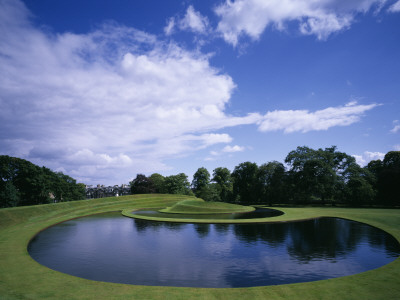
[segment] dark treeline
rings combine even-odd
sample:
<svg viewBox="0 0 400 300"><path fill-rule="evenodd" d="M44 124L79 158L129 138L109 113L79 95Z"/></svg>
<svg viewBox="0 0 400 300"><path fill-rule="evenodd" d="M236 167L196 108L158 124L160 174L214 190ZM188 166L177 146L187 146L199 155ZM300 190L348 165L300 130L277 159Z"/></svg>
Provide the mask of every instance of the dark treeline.
<svg viewBox="0 0 400 300"><path fill-rule="evenodd" d="M60 172L54 172L47 168L35 165L30 162L23 159L2 155L0 158L0 208L18 206L42 204L66 201L80 200L85 198L85 184L76 184L76 180Z"/></svg>
<svg viewBox="0 0 400 300"><path fill-rule="evenodd" d="M194 195L207 201L220 201L233 203L278 205L283 204L344 204L354 206L376 205L381 206L400 206L400 151L387 152L383 160L374 160L364 167L360 167L353 157L339 151L334 147L316 150L306 147L299 147L288 154L285 159L286 167L282 162L273 161L260 165L250 162L242 162L231 171L223 167L214 168L212 175L203 167L199 168L194 175L191 184L184 173L164 177L156 172L148 177L140 173L130 184L132 194L160 193ZM60 172L54 172L47 168L37 166L25 160L7 156L0 156L0 207L9 207L85 199L85 184L76 184L76 180Z"/></svg>
<svg viewBox="0 0 400 300"><path fill-rule="evenodd" d="M285 161L288 168L281 162L273 161L260 165L250 162L244 162L235 167L231 173L227 168L221 167L214 169L212 175L203 167L198 169L194 175L191 185L186 175L182 173L166 177L156 173L148 177L140 173L131 183L131 190L132 194L147 193L162 193L194 195L207 201L218 201L247 204L329 204L333 205L340 204L355 206L375 205L384 206L400 206L400 151L392 151L387 153L382 161L378 160L372 161L365 167L360 167L352 156L338 151L335 146L328 148L315 150L308 147L298 147L286 156Z"/></svg>

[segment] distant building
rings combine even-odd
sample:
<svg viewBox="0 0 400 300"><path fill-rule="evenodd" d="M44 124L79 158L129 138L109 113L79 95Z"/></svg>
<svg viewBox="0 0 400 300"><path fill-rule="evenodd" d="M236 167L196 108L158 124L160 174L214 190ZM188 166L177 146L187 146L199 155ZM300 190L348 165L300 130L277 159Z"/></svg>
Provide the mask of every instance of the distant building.
<svg viewBox="0 0 400 300"><path fill-rule="evenodd" d="M116 197L131 194L130 190L130 186L126 184L122 184L121 186L116 185L107 187L99 184L95 187L91 185L86 185L86 199L93 199L107 197Z"/></svg>

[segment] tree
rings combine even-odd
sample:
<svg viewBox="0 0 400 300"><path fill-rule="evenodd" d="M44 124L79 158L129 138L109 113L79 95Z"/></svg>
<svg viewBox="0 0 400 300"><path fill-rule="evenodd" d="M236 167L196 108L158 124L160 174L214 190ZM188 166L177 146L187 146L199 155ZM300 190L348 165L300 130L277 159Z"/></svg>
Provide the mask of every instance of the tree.
<svg viewBox="0 0 400 300"><path fill-rule="evenodd" d="M370 182L373 188L375 195L375 202L379 204L383 202L381 199L380 186L380 179L383 168L383 162L380 160L374 160L369 162L367 166L363 167L370 172L371 176L370 178Z"/></svg>
<svg viewBox="0 0 400 300"><path fill-rule="evenodd" d="M218 202L221 201L220 195L220 191L216 183L211 183L206 186L203 187L197 192L196 197L200 198L206 201Z"/></svg>
<svg viewBox="0 0 400 300"><path fill-rule="evenodd" d="M283 164L275 161L265 164L261 165L258 170L258 180L259 188L260 202L267 202L270 206L273 203L283 203L287 196L285 186L286 182L285 181L286 173L285 168Z"/></svg>
<svg viewBox="0 0 400 300"><path fill-rule="evenodd" d="M226 168L219 167L213 170L213 176L212 181L216 183L216 188L219 194L219 197L221 201L226 202L230 202L232 195L233 185L230 171Z"/></svg>
<svg viewBox="0 0 400 300"><path fill-rule="evenodd" d="M193 176L192 184L192 188L196 197L200 197L200 194L204 194L206 191L210 182L210 175L207 169L203 167L200 167Z"/></svg>
<svg viewBox="0 0 400 300"><path fill-rule="evenodd" d="M42 204L54 201L68 201L84 199L85 195L85 190L82 184L76 184L76 180L60 172L56 173L45 167L39 167L26 160L18 158L6 156L0 156L0 207Z"/></svg>
<svg viewBox="0 0 400 300"><path fill-rule="evenodd" d="M18 191L16 187L9 181L5 182L1 182L0 189L0 207L13 207L18 206L18 205L20 201L20 196Z"/></svg>
<svg viewBox="0 0 400 300"><path fill-rule="evenodd" d="M296 201L307 202L314 200L320 201L324 204L326 200L333 201L338 198L338 187L343 187L345 183L343 176L347 168L355 162L354 158L344 153L336 151L335 145L329 148L315 150L304 146L305 147L299 147L295 150L290 152L284 161L291 166L289 173L291 185L292 198Z"/></svg>
<svg viewBox="0 0 400 300"><path fill-rule="evenodd" d="M60 172L55 173L48 169L45 171L51 183L50 192L53 197L54 197L53 201L57 202L79 200L84 198L86 193L85 190L85 185L81 183L77 184L75 179L71 178L71 177Z"/></svg>
<svg viewBox="0 0 400 300"><path fill-rule="evenodd" d="M247 203L257 203L259 198L259 194L257 192L257 177L258 167L256 163L244 162L235 167L234 171L232 172L233 184L233 195L236 202Z"/></svg>
<svg viewBox="0 0 400 300"><path fill-rule="evenodd" d="M166 193L166 190L164 186L165 178L165 177L160 174L156 173L154 173L148 178L152 181L154 189L155 189L155 193Z"/></svg>
<svg viewBox="0 0 400 300"><path fill-rule="evenodd" d="M378 181L379 190L380 198L383 204L390 205L400 205L400 151L389 151L385 156L383 161L382 168Z"/></svg>
<svg viewBox="0 0 400 300"><path fill-rule="evenodd" d="M345 201L349 204L353 206L358 206L367 204L371 204L374 202L376 193L373 188L372 182L373 174L365 168L361 168L358 164L354 163L348 167L344 176L346 177L345 193Z"/></svg>
<svg viewBox="0 0 400 300"><path fill-rule="evenodd" d="M176 194L191 195L193 194L191 190L190 189L190 183L189 183L187 175L183 173L180 173L176 175L172 175L165 177L164 186L168 194Z"/></svg>
<svg viewBox="0 0 400 300"><path fill-rule="evenodd" d="M133 194L145 194L154 193L155 189L151 180L144 175L142 174L137 174L136 178L132 181L130 182L131 192Z"/></svg>

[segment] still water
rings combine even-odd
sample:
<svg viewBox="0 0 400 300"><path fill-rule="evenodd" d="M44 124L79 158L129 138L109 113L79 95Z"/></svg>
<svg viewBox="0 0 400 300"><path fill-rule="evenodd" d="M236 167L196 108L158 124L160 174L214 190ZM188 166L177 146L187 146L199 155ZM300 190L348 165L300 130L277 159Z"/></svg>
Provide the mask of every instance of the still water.
<svg viewBox="0 0 400 300"><path fill-rule="evenodd" d="M400 245L392 236L383 231L365 224L337 218L323 218L312 220L286 223L264 224L187 224L145 221L124 217L119 213L107 213L67 221L46 229L37 235L28 246L29 253L38 262L54 270L93 280L140 285L203 287L244 287L283 284L319 280L354 274L379 267L392 261L400 255Z"/></svg>

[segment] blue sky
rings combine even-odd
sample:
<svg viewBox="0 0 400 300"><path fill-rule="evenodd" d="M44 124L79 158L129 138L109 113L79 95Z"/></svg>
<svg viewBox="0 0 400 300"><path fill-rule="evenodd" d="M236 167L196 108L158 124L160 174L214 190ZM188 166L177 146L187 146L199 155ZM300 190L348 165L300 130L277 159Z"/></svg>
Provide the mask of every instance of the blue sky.
<svg viewBox="0 0 400 300"><path fill-rule="evenodd" d="M260 164L275 160L283 162L287 154L298 146L321 148L337 145L339 151L355 156L361 166L373 159L381 159L388 151L400 149L400 0L315 0L155 1L0 0L0 154L20 157L69 175L86 184L126 184L139 173L149 175L155 172L167 175L183 172L191 177L198 167L205 166L211 173L216 166L232 169L241 162L250 161Z"/></svg>

